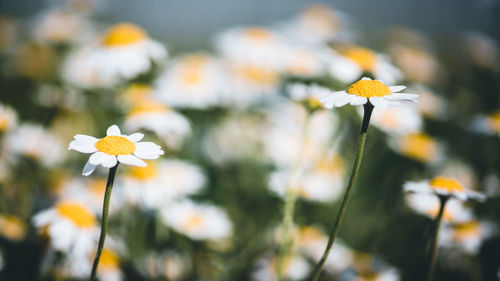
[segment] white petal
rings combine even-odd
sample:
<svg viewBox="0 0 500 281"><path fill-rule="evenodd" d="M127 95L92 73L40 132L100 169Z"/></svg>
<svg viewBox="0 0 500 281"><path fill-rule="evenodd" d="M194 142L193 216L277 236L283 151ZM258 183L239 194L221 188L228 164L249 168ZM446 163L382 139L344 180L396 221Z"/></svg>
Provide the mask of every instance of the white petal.
<svg viewBox="0 0 500 281"><path fill-rule="evenodd" d="M334 105L336 107L341 107L349 103L356 98L355 97L355 96L348 94L346 94L341 98L336 101Z"/></svg>
<svg viewBox="0 0 500 281"><path fill-rule="evenodd" d="M404 86L400 85L401 86L390 86L389 88L394 94L394 92L398 92L407 88L408 87Z"/></svg>
<svg viewBox="0 0 500 281"><path fill-rule="evenodd" d="M376 107L383 108L384 108L388 106L388 102L384 99L380 97L370 97L369 100L372 105Z"/></svg>
<svg viewBox="0 0 500 281"><path fill-rule="evenodd" d="M161 148L160 146L155 144L151 142L138 142L140 143L135 143L136 149L137 150L161 150Z"/></svg>
<svg viewBox="0 0 500 281"><path fill-rule="evenodd" d="M372 80L372 79L368 77L365 77L361 78L361 80Z"/></svg>
<svg viewBox="0 0 500 281"><path fill-rule="evenodd" d="M107 130L107 136L121 136L121 132L118 126L117 125L114 125L110 126Z"/></svg>
<svg viewBox="0 0 500 281"><path fill-rule="evenodd" d="M144 134L140 133L135 133L133 134L132 134L128 136L126 136L127 139L135 143L136 142L140 141L144 136Z"/></svg>
<svg viewBox="0 0 500 281"><path fill-rule="evenodd" d="M140 159L133 155L120 155L117 157L119 162L122 163L129 165L142 167L146 167L147 165L144 161Z"/></svg>
<svg viewBox="0 0 500 281"><path fill-rule="evenodd" d="M418 94L402 93L393 93L392 95L388 95L384 97L387 100L402 100L415 101L417 100L419 96Z"/></svg>
<svg viewBox="0 0 500 281"><path fill-rule="evenodd" d="M96 141L84 139L76 139L72 141L71 141L69 145L68 150L73 150L84 153L93 153L97 151L95 144L97 142L97 138Z"/></svg>
<svg viewBox="0 0 500 281"><path fill-rule="evenodd" d="M78 134L74 136L74 139L79 141L83 141L96 143L99 139L95 138L96 137L80 134Z"/></svg>
<svg viewBox="0 0 500 281"><path fill-rule="evenodd" d="M114 167L117 163L117 157L113 155L104 154L106 155L102 157L101 164L103 167L110 168Z"/></svg>
<svg viewBox="0 0 500 281"><path fill-rule="evenodd" d="M366 97L364 97L356 96L351 99L350 104L355 106L360 105L366 104L368 100Z"/></svg>
<svg viewBox="0 0 500 281"><path fill-rule="evenodd" d="M319 99L320 102L327 108L333 108L336 102L340 99L344 97L348 94L344 91L338 91L340 92L335 92L324 96Z"/></svg>
<svg viewBox="0 0 500 281"><path fill-rule="evenodd" d="M84 176L88 176L93 173L94 170L96 169L97 165L95 165L91 164L88 160L83 169L82 175Z"/></svg>
<svg viewBox="0 0 500 281"><path fill-rule="evenodd" d="M89 163L93 164L94 165L99 165L105 160L106 156L109 156L106 153L100 152L99 151L91 155L89 159Z"/></svg>

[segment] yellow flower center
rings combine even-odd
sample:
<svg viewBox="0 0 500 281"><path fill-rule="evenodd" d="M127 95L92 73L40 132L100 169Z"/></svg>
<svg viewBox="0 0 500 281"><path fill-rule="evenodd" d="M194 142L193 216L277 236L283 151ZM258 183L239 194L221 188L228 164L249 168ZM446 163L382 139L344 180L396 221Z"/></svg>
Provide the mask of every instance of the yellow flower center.
<svg viewBox="0 0 500 281"><path fill-rule="evenodd" d="M129 173L131 176L139 180L145 181L146 180L156 177L158 173L158 170L155 163L154 162L150 162L146 167L138 167L134 166L130 168Z"/></svg>
<svg viewBox="0 0 500 281"><path fill-rule="evenodd" d="M62 216L70 220L77 226L81 228L90 228L95 226L96 221L95 216L91 213L83 206L77 203L67 202L61 202L55 207L58 213Z"/></svg>
<svg viewBox="0 0 500 281"><path fill-rule="evenodd" d="M95 145L98 151L105 153L109 155L127 155L131 154L135 151L136 147L134 143L126 138L121 136L106 136L98 141Z"/></svg>
<svg viewBox="0 0 500 281"><path fill-rule="evenodd" d="M140 42L146 39L147 35L145 31L139 27L135 25L127 23L123 23L116 25L109 30L106 34L103 39L103 44L106 46L111 47L124 46Z"/></svg>
<svg viewBox="0 0 500 281"><path fill-rule="evenodd" d="M327 157L320 162L317 167L318 172L328 174L335 173L339 173L343 171L344 165L343 160L337 155L332 155L334 156Z"/></svg>
<svg viewBox="0 0 500 281"><path fill-rule="evenodd" d="M112 269L117 268L119 264L119 260L118 256L114 252L104 248L102 251L99 263L101 269Z"/></svg>
<svg viewBox="0 0 500 281"><path fill-rule="evenodd" d="M250 39L258 41L265 41L270 39L273 37L272 33L268 30L264 28L258 27L252 27L254 28L249 28L245 30L245 33Z"/></svg>
<svg viewBox="0 0 500 281"><path fill-rule="evenodd" d="M146 113L160 113L169 111L168 107L155 101L151 100L147 101L144 101L139 104L132 109L129 114L134 115Z"/></svg>
<svg viewBox="0 0 500 281"><path fill-rule="evenodd" d="M9 119L5 116L0 116L0 131L2 131L6 130L9 126Z"/></svg>
<svg viewBox="0 0 500 281"><path fill-rule="evenodd" d="M189 230L198 227L202 224L203 218L198 214L194 214L190 216L184 224L183 223L182 229Z"/></svg>
<svg viewBox="0 0 500 281"><path fill-rule="evenodd" d="M152 92L152 88L150 86L143 84L134 84L127 88L125 92L125 96L128 102L132 104L139 104L150 99L150 93Z"/></svg>
<svg viewBox="0 0 500 281"><path fill-rule="evenodd" d="M375 66L377 59L375 53L367 49L358 47L354 47L356 48L352 48L342 51L342 54L347 58L355 62L362 70L367 71L373 72L375 68Z"/></svg>
<svg viewBox="0 0 500 281"><path fill-rule="evenodd" d="M203 65L208 61L207 57L202 55L194 55L187 57L184 61L185 65L184 66L182 74L181 74L183 82L188 85L194 85L198 83L202 80L202 69Z"/></svg>
<svg viewBox="0 0 500 281"><path fill-rule="evenodd" d="M429 182L430 186L434 189L439 189L444 190L451 193L454 192L459 191L463 191L464 189L460 183L456 180L451 178L443 177L436 177Z"/></svg>
<svg viewBox="0 0 500 281"><path fill-rule="evenodd" d="M373 80L359 80L353 84L348 88L347 93L350 94L368 98L373 97L380 97L390 95L392 94L392 91L383 83L379 81Z"/></svg>
<svg viewBox="0 0 500 281"><path fill-rule="evenodd" d="M276 72L268 69L251 66L246 66L236 69L237 75L238 75L252 82L260 85L264 85L275 84L278 80L278 76Z"/></svg>
<svg viewBox="0 0 500 281"><path fill-rule="evenodd" d="M427 135L421 133L419 134L411 134L406 136L402 139L401 146L402 153L410 157L420 161L427 162L431 161L436 154L438 149L436 143L432 138Z"/></svg>
<svg viewBox="0 0 500 281"><path fill-rule="evenodd" d="M454 226L454 227L453 239L458 242L463 241L469 238L477 238L481 236L482 232L482 230L480 222L476 221L471 221L463 223Z"/></svg>
<svg viewBox="0 0 500 281"><path fill-rule="evenodd" d="M298 238L300 244L303 245L310 245L318 241L325 236L323 234L318 228L309 226L307 227L303 227L299 229L299 233Z"/></svg>
<svg viewBox="0 0 500 281"><path fill-rule="evenodd" d="M490 127L491 129L497 132L500 132L500 110L489 117L489 121Z"/></svg>
<svg viewBox="0 0 500 281"><path fill-rule="evenodd" d="M5 237L9 239L18 241L23 239L26 235L27 226L26 225L22 220L16 217L8 215L0 215L0 234Z"/></svg>

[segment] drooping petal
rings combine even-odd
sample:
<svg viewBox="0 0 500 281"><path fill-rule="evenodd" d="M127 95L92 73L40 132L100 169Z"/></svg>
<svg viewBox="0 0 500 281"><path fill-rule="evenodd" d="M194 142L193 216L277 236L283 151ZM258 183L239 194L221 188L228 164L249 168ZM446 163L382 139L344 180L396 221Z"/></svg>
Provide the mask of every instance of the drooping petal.
<svg viewBox="0 0 500 281"><path fill-rule="evenodd" d="M355 97L354 95L346 94L341 98L340 98L335 102L334 106L337 107L341 107L351 102Z"/></svg>
<svg viewBox="0 0 500 281"><path fill-rule="evenodd" d="M161 150L161 146L155 144L151 142L138 142L140 143L135 143L136 146L136 150Z"/></svg>
<svg viewBox="0 0 500 281"><path fill-rule="evenodd" d="M388 105L388 103L384 98L380 97L370 97L369 100L372 105L376 107L382 108L386 108Z"/></svg>
<svg viewBox="0 0 500 281"><path fill-rule="evenodd" d="M136 133L126 136L127 139L135 143L136 142L140 141L144 136L144 134L140 133Z"/></svg>
<svg viewBox="0 0 500 281"><path fill-rule="evenodd" d="M398 92L407 88L406 86L399 85L397 86L390 86L389 88L394 94L394 92Z"/></svg>
<svg viewBox="0 0 500 281"><path fill-rule="evenodd" d="M391 95L385 96L383 97L387 100L404 100L413 101L417 101L417 100L419 96L418 94L402 93L394 93Z"/></svg>
<svg viewBox="0 0 500 281"><path fill-rule="evenodd" d="M94 138L93 139L89 139L93 137L85 136L90 138L76 138L76 136L75 135L75 140L71 141L69 145L68 150L73 150L84 153L93 153L97 151L95 144L98 140Z"/></svg>
<svg viewBox="0 0 500 281"><path fill-rule="evenodd" d="M89 163L93 164L94 165L100 165L105 158L106 158L107 154L99 151L91 155L89 159Z"/></svg>
<svg viewBox="0 0 500 281"><path fill-rule="evenodd" d="M117 157L113 155L104 154L106 155L101 157L101 164L103 167L110 168L114 167L117 163Z"/></svg>
<svg viewBox="0 0 500 281"><path fill-rule="evenodd" d="M354 96L356 97L351 98L350 102L348 102L352 105L356 106L366 104L368 100L366 97Z"/></svg>
<svg viewBox="0 0 500 281"><path fill-rule="evenodd" d="M122 163L129 165L142 167L146 167L148 165L144 161L133 155L120 155L117 157L119 162Z"/></svg>
<svg viewBox="0 0 500 281"><path fill-rule="evenodd" d="M96 169L97 165L95 165L91 164L88 160L84 167L82 173L83 176L88 176L93 173L94 170Z"/></svg>
<svg viewBox="0 0 500 281"><path fill-rule="evenodd" d="M111 125L107 130L107 136L121 136L121 132L118 126L116 125Z"/></svg>
<svg viewBox="0 0 500 281"><path fill-rule="evenodd" d="M323 103L325 107L330 109L333 108L338 100L343 98L348 94L344 91L338 91L324 96L319 99L321 103Z"/></svg>

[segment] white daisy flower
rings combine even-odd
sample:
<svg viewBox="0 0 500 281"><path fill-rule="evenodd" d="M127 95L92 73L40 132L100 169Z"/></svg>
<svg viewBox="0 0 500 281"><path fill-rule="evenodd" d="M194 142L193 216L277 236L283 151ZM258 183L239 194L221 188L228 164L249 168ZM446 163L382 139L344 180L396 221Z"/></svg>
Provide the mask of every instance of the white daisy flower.
<svg viewBox="0 0 500 281"><path fill-rule="evenodd" d="M415 212L430 218L434 220L439 211L440 205L440 201L437 196L433 194L423 193L405 193L405 201L408 206ZM470 220L473 216L472 211L468 208L459 200L454 198L450 198L446 203L443 215L443 222L461 222Z"/></svg>
<svg viewBox="0 0 500 281"><path fill-rule="evenodd" d="M283 266L283 277L289 280L301 280L305 278L310 271L311 267L305 258L300 255L296 254L288 257L284 259ZM276 280L277 274L277 258L269 255L258 260L256 265L257 267L256 271L252 275L252 280L261 281Z"/></svg>
<svg viewBox="0 0 500 281"><path fill-rule="evenodd" d="M363 75L364 72L369 72L377 79L382 80L392 85L403 78L402 72L390 63L387 57L376 53L368 49L357 47L353 47L340 50L340 54L332 50L330 54L325 57L329 63L329 73L335 78L345 83L351 83Z"/></svg>
<svg viewBox="0 0 500 281"><path fill-rule="evenodd" d="M390 49L390 54L396 64L403 72L406 78L406 80L418 83L433 83L439 75L439 63L433 55L423 48L411 46L394 45Z"/></svg>
<svg viewBox="0 0 500 281"><path fill-rule="evenodd" d="M165 59L167 55L165 47L158 42L149 38L146 32L141 28L133 24L127 23L120 23L109 29L100 42L88 55L88 61L90 69L94 69L102 80L116 78L131 79L142 73L146 72L153 66L153 62L159 62Z"/></svg>
<svg viewBox="0 0 500 281"><path fill-rule="evenodd" d="M158 98L169 106L184 108L205 108L221 104L222 95L229 82L226 71L219 60L211 56L204 54L190 54L174 61L156 81L156 94Z"/></svg>
<svg viewBox="0 0 500 281"><path fill-rule="evenodd" d="M392 149L398 153L403 155L409 158L416 160L420 162L433 164L442 161L444 158L444 150L443 145L432 137L426 134L421 132L417 132L395 137L389 140L389 144Z"/></svg>
<svg viewBox="0 0 500 281"><path fill-rule="evenodd" d="M373 112L370 120L370 124L375 126L385 132L389 134L398 135L404 135L412 133L416 133L420 131L422 127L423 122L422 117L416 108L407 104L403 104L402 106L382 108L376 108Z"/></svg>
<svg viewBox="0 0 500 281"><path fill-rule="evenodd" d="M212 205L196 203L188 200L184 200L182 201L173 203L168 205L163 209L160 212L161 217L165 223L176 231L185 235L195 240L217 240L227 238L232 234L232 225L226 213L220 208Z"/></svg>
<svg viewBox="0 0 500 281"><path fill-rule="evenodd" d="M9 106L4 105L0 103L0 132L2 132L15 128L17 125L17 114L14 109Z"/></svg>
<svg viewBox="0 0 500 281"><path fill-rule="evenodd" d="M43 41L58 43L69 43L77 41L83 41L92 34L89 29L90 25L87 19L82 16L82 14L63 9L54 9L46 12L39 18L34 29L35 37Z"/></svg>
<svg viewBox="0 0 500 281"><path fill-rule="evenodd" d="M163 278L174 281L180 280L190 271L191 267L191 261L190 256L185 255L172 251L164 251L159 253L157 252L152 252L148 254L143 258L140 259L138 269L143 275L149 278L154 280Z"/></svg>
<svg viewBox="0 0 500 281"><path fill-rule="evenodd" d="M103 248L100 258L97 273L99 280L106 281L120 281L124 279L124 276L120 268L120 260L118 255L112 250L108 248Z"/></svg>
<svg viewBox="0 0 500 281"><path fill-rule="evenodd" d="M500 110L496 110L498 111L492 113L488 115L481 115L475 118L473 121L471 126L473 131L481 133L500 136Z"/></svg>
<svg viewBox="0 0 500 281"><path fill-rule="evenodd" d="M118 162L130 165L143 167L147 165L142 159L156 159L164 153L159 146L151 142L138 142L145 136L141 133L136 133L129 135L122 135L117 125L112 125L107 130L107 136L100 139L90 136L78 134L74 136L74 140L69 145L69 150L75 150L84 153L92 153L83 170L83 175L88 176L95 170L98 165L108 168L114 167Z"/></svg>
<svg viewBox="0 0 500 281"><path fill-rule="evenodd" d="M50 244L53 249L65 253L70 257L89 257L93 252L99 233L96 218L93 212L85 206L79 203L73 201L61 200L53 207L47 210L44 210L34 215L33 220L35 227L39 229L42 235L47 235L50 239ZM81 270L90 272L90 263Z"/></svg>
<svg viewBox="0 0 500 281"><path fill-rule="evenodd" d="M440 246L449 247L457 247L468 253L473 254L477 253L482 242L486 238L494 232L494 226L489 223L476 220L473 220L447 225L446 224L440 232L439 243Z"/></svg>
<svg viewBox="0 0 500 281"><path fill-rule="evenodd" d="M404 190L407 192L417 193L432 194L439 196L448 197L453 197L458 199L464 201L472 199L481 201L486 199L486 196L480 193L470 190L465 189L456 179L447 177L439 176L427 181L413 182L406 182L404 185Z"/></svg>
<svg viewBox="0 0 500 281"><path fill-rule="evenodd" d="M325 62L322 55L326 51L319 47L311 47L298 45L293 42L289 42L286 50L285 63L284 68L282 72L291 76L298 77L303 77L307 78L322 75L326 69L327 64Z"/></svg>
<svg viewBox="0 0 500 281"><path fill-rule="evenodd" d="M77 202L86 206L91 209L96 213L102 213L103 202L106 185L106 178L99 177L93 178L83 178L79 177L77 178L73 178L62 184L60 191L58 191L59 198L63 200L69 200ZM119 200L110 200L109 211L112 214L119 210L123 206Z"/></svg>
<svg viewBox="0 0 500 281"><path fill-rule="evenodd" d="M341 107L347 104L355 105L363 105L369 102L376 107L383 107L397 105L401 105L401 101L416 101L419 95L406 93L400 93L398 92L406 88L405 86L386 86L382 81L369 79L371 78L364 77L350 86L347 90L335 92L331 92L327 95L321 98L320 100L326 108Z"/></svg>
<svg viewBox="0 0 500 281"><path fill-rule="evenodd" d="M309 107L314 108L321 106L320 98L327 95L331 93L330 89L313 84L309 85L298 83L294 83L287 86L287 92L292 100L299 102L305 102Z"/></svg>

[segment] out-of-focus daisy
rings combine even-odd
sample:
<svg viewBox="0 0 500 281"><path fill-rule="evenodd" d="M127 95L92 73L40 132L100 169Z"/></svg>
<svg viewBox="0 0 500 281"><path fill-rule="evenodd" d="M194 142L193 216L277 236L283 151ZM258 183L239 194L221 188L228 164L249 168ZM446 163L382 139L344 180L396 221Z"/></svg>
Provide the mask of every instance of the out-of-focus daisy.
<svg viewBox="0 0 500 281"><path fill-rule="evenodd" d="M90 35L89 30L89 22L80 14L62 9L55 9L43 13L37 23L34 30L35 36L38 40L56 43L69 43L84 39L86 35Z"/></svg>
<svg viewBox="0 0 500 281"><path fill-rule="evenodd" d="M375 257L367 253L361 252L356 252L353 257L353 263L354 271L346 271L344 275L339 279L344 280L367 281L396 281L400 280L399 274L396 269L389 266Z"/></svg>
<svg viewBox="0 0 500 281"><path fill-rule="evenodd" d="M271 30L264 27L256 27L236 28L229 29L218 35L216 39L216 45L224 57L237 64L252 65L256 67L274 70L282 70L286 55L285 51L286 46L278 34Z"/></svg>
<svg viewBox="0 0 500 281"><path fill-rule="evenodd" d="M297 249L305 254L314 260L319 260L327 244L328 236L320 229L313 226L305 226L297 229L296 239L294 245L296 245ZM331 273L339 273L347 269L352 266L353 258L353 252L340 241L337 241L335 245L335 251L331 251L325 263L325 269Z"/></svg>
<svg viewBox="0 0 500 281"><path fill-rule="evenodd" d="M60 140L49 131L40 126L31 124L23 124L11 132L7 137L6 149L16 155L20 155L38 161L47 166L51 166L60 162L66 154Z"/></svg>
<svg viewBox="0 0 500 281"><path fill-rule="evenodd" d="M405 193L405 201L408 206L415 212L423 215L433 219L437 216L440 206L440 201L437 196L433 194L419 193ZM456 199L452 198L447 201L444 211L443 216L443 221L448 222L461 222L470 220L472 217L472 213L470 209L465 206L462 202Z"/></svg>
<svg viewBox="0 0 500 281"><path fill-rule="evenodd" d="M347 104L356 105L362 105L369 102L376 107L384 107L392 105L401 105L401 101L416 101L419 95L406 93L398 93L407 87L403 86L386 86L383 82L365 77L351 85L347 90L330 93L320 99L326 108L341 107Z"/></svg>
<svg viewBox="0 0 500 281"><path fill-rule="evenodd" d="M488 223L475 220L467 221L444 226L441 232L439 243L440 246L449 247L457 247L464 250L465 252L473 254L477 252L482 241L493 232L493 225Z"/></svg>
<svg viewBox="0 0 500 281"><path fill-rule="evenodd" d="M287 188L289 188L299 196L309 200L324 202L336 199L343 191L343 183L344 167L342 159L337 155L329 155L323 159L317 164L312 166L308 165L301 165L292 176L288 170L281 170L271 173L269 181L269 188L284 198Z"/></svg>
<svg viewBox="0 0 500 281"><path fill-rule="evenodd" d="M286 50L286 55L284 68L282 72L294 77L311 77L318 76L324 73L326 69L326 64L323 59L322 55L325 51L318 47L314 47L302 46L294 44L290 42Z"/></svg>
<svg viewBox="0 0 500 281"><path fill-rule="evenodd" d="M43 80L51 78L55 73L57 61L57 56L54 49L47 44L28 42L17 48L17 53L14 59L17 70L20 75L35 80Z"/></svg>
<svg viewBox="0 0 500 281"><path fill-rule="evenodd" d="M200 190L205 183L205 177L200 168L186 161L169 159L171 160L163 160L153 163L148 163L148 167L131 167L126 174L122 184L123 188L123 194L125 201L130 202L144 208L159 208L167 205L175 199L181 198L184 196L194 194Z"/></svg>
<svg viewBox="0 0 500 281"><path fill-rule="evenodd" d="M236 113L228 115L224 118L218 121L213 125L208 133L203 137L202 146L205 154L216 164L221 164L230 163L244 159L262 159L262 145L264 133L263 117L258 114L239 114ZM233 149L226 149L230 147Z"/></svg>
<svg viewBox="0 0 500 281"><path fill-rule="evenodd" d="M99 265L97 275L99 280L106 281L119 281L123 280L123 275L120 269L120 260L118 254L112 250L108 248L103 248L99 262Z"/></svg>
<svg viewBox="0 0 500 281"><path fill-rule="evenodd" d="M125 128L130 131L136 131L142 129L150 130L154 132L171 148L175 149L180 147L184 139L191 134L191 126L189 120L181 114L171 109L167 106L155 100L152 96L153 89L147 85L135 84L126 91L126 95L132 99L131 108L124 123Z"/></svg>
<svg viewBox="0 0 500 281"><path fill-rule="evenodd" d="M165 278L169 280L179 280L189 271L190 267L190 261L187 257L175 252L167 251L168 252L152 253L148 254L145 258L141 259L141 265L139 269L144 275L152 279Z"/></svg>
<svg viewBox="0 0 500 281"><path fill-rule="evenodd" d="M287 280L301 280L305 278L309 272L311 268L308 262L300 255L296 254L292 254L291 256L285 258L283 267L283 271L282 276ZM276 280L277 276L277 258L272 256L268 256L258 260L256 266L256 271L252 273L252 280L259 281Z"/></svg>
<svg viewBox="0 0 500 281"><path fill-rule="evenodd" d="M485 195L479 193L474 191L465 189L459 181L455 179L441 176L438 176L428 181L412 182L406 182L404 185L404 190L407 192L417 193L434 194L438 196L449 197L453 197L463 201L472 199L477 200L485 200Z"/></svg>
<svg viewBox="0 0 500 281"><path fill-rule="evenodd" d="M449 178L453 178L460 182L462 186L466 189L475 189L478 184L478 180L476 175L471 166L463 162L454 159L450 159L450 160L444 163L438 171L437 174Z"/></svg>
<svg viewBox="0 0 500 281"><path fill-rule="evenodd" d="M197 203L187 200L183 200L183 201L172 203L166 206L160 212L161 217L165 223L176 231L185 235L195 240L217 240L230 237L232 230L232 225L226 213L218 207L212 205Z"/></svg>
<svg viewBox="0 0 500 281"><path fill-rule="evenodd" d="M24 239L27 233L27 225L23 220L18 217L4 214L0 214L0 236L8 239L14 241L20 241Z"/></svg>
<svg viewBox="0 0 500 281"><path fill-rule="evenodd" d="M129 135L122 135L118 125L112 125L107 130L106 137L98 139L94 137L80 134L74 136L74 140L69 145L69 150L75 150L84 153L92 153L83 170L83 175L88 176L95 170L98 165L108 168L114 167L118 162L130 165L143 167L147 165L142 159L156 159L164 153L159 146L151 142L138 142L145 136L141 133L136 133Z"/></svg>
<svg viewBox="0 0 500 281"><path fill-rule="evenodd" d="M204 108L219 105L222 97L221 94L228 85L228 81L223 66L219 60L206 54L193 54L182 57L173 63L157 80L157 95L159 99L165 102L168 106L186 108Z"/></svg>
<svg viewBox="0 0 500 281"><path fill-rule="evenodd" d="M17 115L15 111L15 110L8 106L1 104L0 105L0 133L11 129L17 126Z"/></svg>
<svg viewBox="0 0 500 281"><path fill-rule="evenodd" d="M327 95L331 93L331 90L317 85L307 85L299 83L295 83L287 86L287 92L292 100L305 103L309 108L314 109L321 106L320 98Z"/></svg>
<svg viewBox="0 0 500 281"><path fill-rule="evenodd" d="M94 69L101 78L112 78L116 77L126 79L130 79L151 69L153 62L160 63L167 55L165 47L158 42L149 38L147 33L143 29L136 25L129 23L120 23L109 29L104 35L101 40L88 55L88 61L90 69Z"/></svg>
<svg viewBox="0 0 500 281"><path fill-rule="evenodd" d="M407 80L418 83L432 83L438 76L439 66L438 62L434 56L424 49L415 47L398 46L390 47L390 53L395 63L403 72Z"/></svg>
<svg viewBox="0 0 500 281"><path fill-rule="evenodd" d="M264 134L267 136L264 143L266 153L271 160L279 167L289 168L299 162L308 163L314 163L322 158L330 145L336 131L338 121L335 115L331 111L325 110L317 110L310 117L304 107L295 103L284 103L272 108L270 113L267 128Z"/></svg>
<svg viewBox="0 0 500 281"><path fill-rule="evenodd" d="M442 160L444 155L442 146L435 139L428 135L424 133L414 133L396 137L389 143L391 147L397 152L405 156L418 161L425 163L434 163L438 162Z"/></svg>
<svg viewBox="0 0 500 281"><path fill-rule="evenodd" d="M295 18L291 21L284 24L282 32L283 32L285 36L289 37L296 41L308 44L318 44L325 43L335 38L341 28L341 22L338 13L329 7L322 5L311 5L303 10L298 17Z"/></svg>
<svg viewBox="0 0 500 281"><path fill-rule="evenodd" d="M500 110L497 110L497 111L491 114L483 116L479 116L475 118L472 124L472 129L477 132L500 136Z"/></svg>
<svg viewBox="0 0 500 281"><path fill-rule="evenodd" d="M33 223L38 229L41 235L46 235L50 240L50 244L53 249L67 254L68 258L83 259L87 259L93 252L99 233L96 223L96 219L92 211L85 206L76 202L63 200L58 202L55 206L49 209L41 211L33 216ZM87 262L83 262L75 269L78 276L84 275L90 273L90 264Z"/></svg>
<svg viewBox="0 0 500 281"><path fill-rule="evenodd" d="M420 114L415 107L404 104L404 105L396 107L376 108L373 112L371 117L370 124L374 125L383 131L389 134L401 135L405 135L411 133L416 133L420 131L422 127L422 118Z"/></svg>
<svg viewBox="0 0 500 281"><path fill-rule="evenodd" d="M426 87L420 85L420 86L413 87L415 93L419 95L418 104L417 102L416 107L420 113L426 117L437 118L442 117L446 112L446 103L444 99L440 96L439 96L430 89Z"/></svg>
<svg viewBox="0 0 500 281"><path fill-rule="evenodd" d="M374 78L382 80L391 85L395 83L403 78L401 71L391 64L387 58L368 49L354 46L340 49L339 54L332 51L332 55L328 56L329 64L329 73L335 78L345 83L352 83L361 77L365 73L369 73L374 76Z"/></svg>

